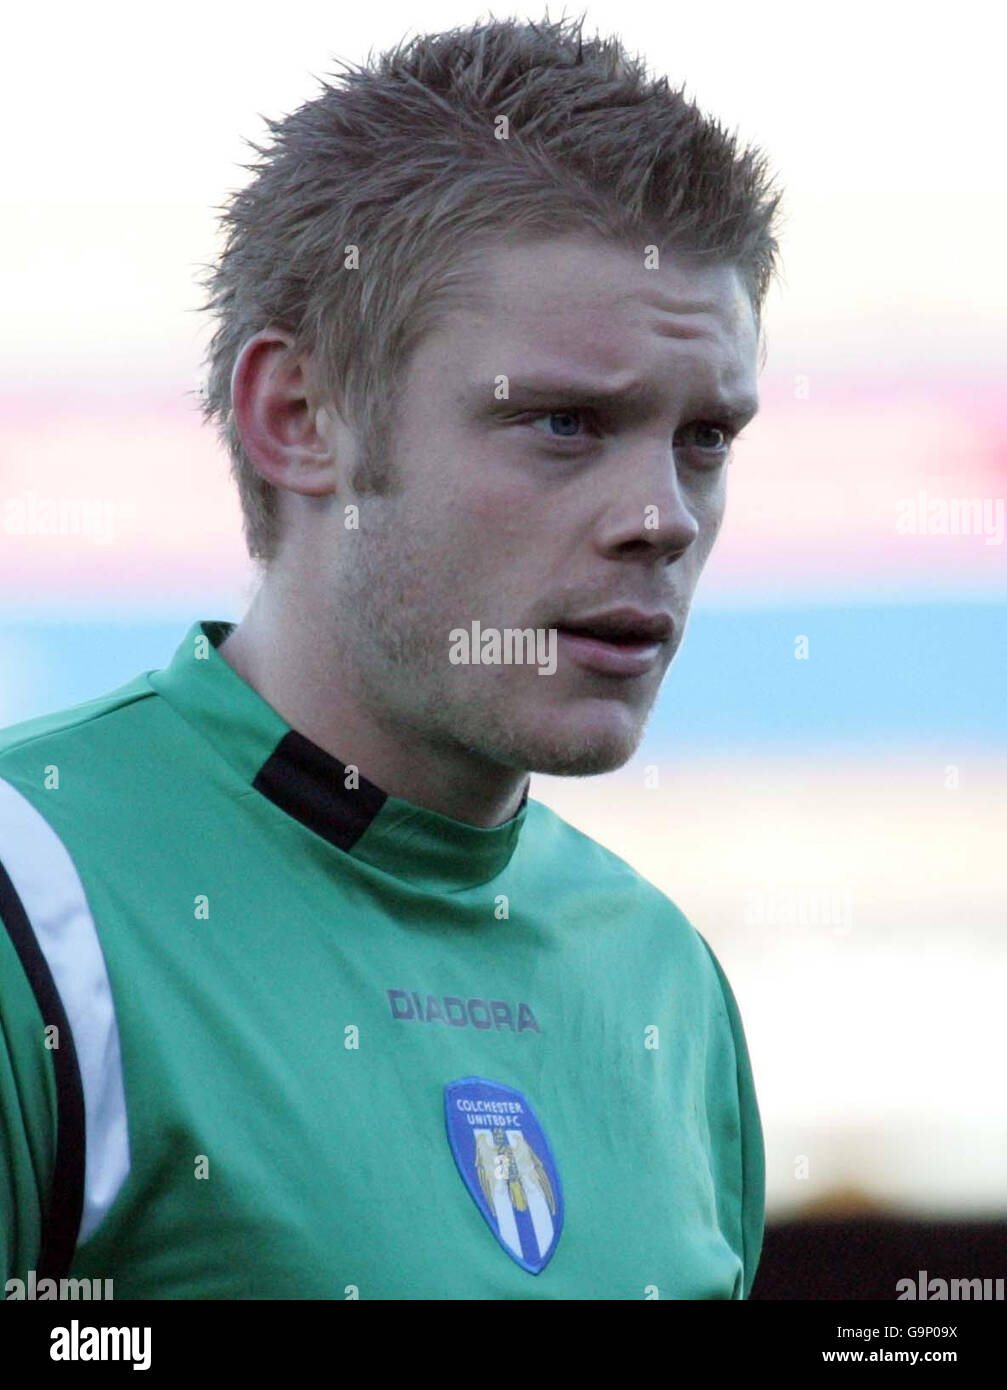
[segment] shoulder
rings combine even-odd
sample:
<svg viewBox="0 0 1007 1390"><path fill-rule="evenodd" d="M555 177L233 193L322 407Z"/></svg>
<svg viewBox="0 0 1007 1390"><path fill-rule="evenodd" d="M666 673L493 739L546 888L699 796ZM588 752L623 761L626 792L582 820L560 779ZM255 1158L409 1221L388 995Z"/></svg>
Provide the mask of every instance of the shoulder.
<svg viewBox="0 0 1007 1390"><path fill-rule="evenodd" d="M88 782L93 792L100 772L110 770L120 761L114 754L115 747L124 747L137 725L136 712L149 710L157 702L157 694L148 681L147 672L102 696L0 729L0 779L30 798L46 789L46 776L59 771L61 765L86 768Z"/></svg>
<svg viewBox="0 0 1007 1390"><path fill-rule="evenodd" d="M121 686L96 698L47 714L34 717L0 729L0 776L4 766L15 767L21 758L32 758L44 753L47 747L66 746L68 742L83 743L95 735L103 723L116 714L156 695L148 679L149 673L143 673Z"/></svg>
<svg viewBox="0 0 1007 1390"><path fill-rule="evenodd" d="M619 911L631 917L638 928L645 928L659 936L698 972L719 994L717 973L709 946L676 902L620 856L572 825L538 800L528 799L530 823L527 828L538 852L544 853L569 883L578 884L589 894L600 912L619 904Z"/></svg>
<svg viewBox="0 0 1007 1390"><path fill-rule="evenodd" d="M144 715L159 703L144 674L101 697L0 729L0 863L28 909L39 915L36 925L61 921L71 903L83 903L80 875L87 866L115 852L114 838L107 834L108 811L137 779L137 768L152 746L150 719Z"/></svg>

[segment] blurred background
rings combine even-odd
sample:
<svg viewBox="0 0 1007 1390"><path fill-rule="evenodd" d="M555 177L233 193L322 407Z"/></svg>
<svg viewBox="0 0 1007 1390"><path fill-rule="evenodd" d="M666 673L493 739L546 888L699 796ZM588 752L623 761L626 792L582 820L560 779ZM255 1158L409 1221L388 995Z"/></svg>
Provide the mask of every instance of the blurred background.
<svg viewBox="0 0 1007 1390"><path fill-rule="evenodd" d="M906 2L809 11L804 4L726 0L713 11L623 1L586 6L585 32L614 32L724 124L764 148L786 191L782 277L769 296L761 413L735 448L727 522L698 594L688 631L636 758L616 773L587 781L535 777L533 794L636 866L677 902L722 960L744 1017L766 1135L769 1231L756 1297L894 1297L895 1277L1006 1275L1007 1139L1003 1011L1007 988L1007 571L1003 522L1007 483L1007 277L1002 264L1007 188L1001 136L1001 60L988 5L963 0L948 27ZM0 98L6 136L0 239L0 726L85 700L166 662L195 618L241 618L253 583L225 455L199 417L194 396L209 335L194 277L218 246L214 206L243 181L264 121L300 106L343 58L360 61L404 36L487 17L478 5L374 3L361 12L306 0L179 2L159 14L103 0L81 9L66 3L8 19ZM536 7L499 12L537 19Z"/></svg>

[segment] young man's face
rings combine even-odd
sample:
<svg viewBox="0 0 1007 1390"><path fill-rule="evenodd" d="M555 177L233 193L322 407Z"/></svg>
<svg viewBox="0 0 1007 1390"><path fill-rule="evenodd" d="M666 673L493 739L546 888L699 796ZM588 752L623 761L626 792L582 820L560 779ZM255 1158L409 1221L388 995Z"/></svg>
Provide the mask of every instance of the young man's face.
<svg viewBox="0 0 1007 1390"><path fill-rule="evenodd" d="M333 600L332 616L372 716L410 741L459 750L508 768L581 776L616 769L634 753L662 680L683 634L692 595L723 518L729 439L755 411L758 344L753 310L737 273L725 265L697 270L665 258L657 271L622 249L578 238L498 248L483 263L484 306L452 312L416 350L399 403L399 427L391 445L396 491L345 499L360 504L359 530L344 530L340 504L331 511L331 571L315 576ZM559 628L556 670L543 675L536 664L453 664L451 630L470 629L475 619L485 629ZM619 609L668 616L671 636L627 660L612 648L565 636L562 629ZM607 404L588 399L591 389L613 393ZM508 383L509 399L496 399L499 378Z"/></svg>

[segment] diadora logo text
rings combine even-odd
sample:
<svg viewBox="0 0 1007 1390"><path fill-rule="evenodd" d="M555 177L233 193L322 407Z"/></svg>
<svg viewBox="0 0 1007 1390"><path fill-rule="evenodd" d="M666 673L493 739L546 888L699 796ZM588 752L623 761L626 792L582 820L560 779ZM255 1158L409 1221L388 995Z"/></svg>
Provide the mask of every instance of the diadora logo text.
<svg viewBox="0 0 1007 1390"><path fill-rule="evenodd" d="M513 1005L505 1001L476 998L463 999L457 996L439 996L401 989L388 989L387 993L393 1018L402 1021L414 1021L458 1027L520 1031L530 1030L542 1032L530 1005L520 1001Z"/></svg>

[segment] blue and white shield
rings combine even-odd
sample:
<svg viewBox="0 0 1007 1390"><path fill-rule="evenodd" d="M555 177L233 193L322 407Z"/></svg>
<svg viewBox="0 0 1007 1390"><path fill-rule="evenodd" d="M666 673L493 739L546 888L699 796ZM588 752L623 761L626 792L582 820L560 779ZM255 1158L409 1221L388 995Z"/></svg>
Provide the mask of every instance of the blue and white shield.
<svg viewBox="0 0 1007 1390"><path fill-rule="evenodd" d="M461 1177L500 1245L522 1268L535 1275L541 1272L554 1253L562 1231L564 1216L563 1196L558 1170L544 1131L525 1095L509 1086L472 1075L445 1085L445 1111L448 1139Z"/></svg>

